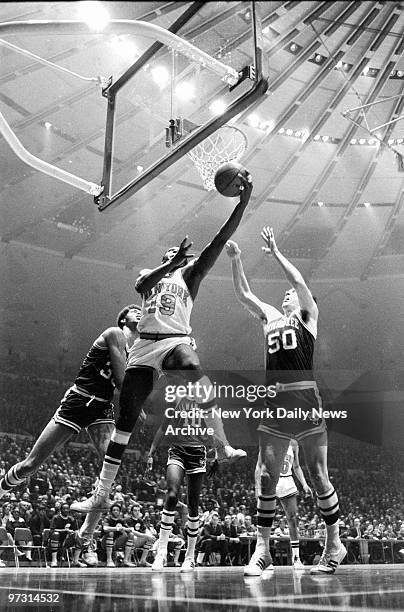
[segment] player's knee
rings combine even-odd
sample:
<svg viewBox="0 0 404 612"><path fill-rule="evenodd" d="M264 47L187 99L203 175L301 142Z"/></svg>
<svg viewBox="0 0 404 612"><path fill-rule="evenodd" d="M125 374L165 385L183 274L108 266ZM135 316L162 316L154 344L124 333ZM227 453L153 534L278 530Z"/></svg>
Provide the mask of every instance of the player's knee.
<svg viewBox="0 0 404 612"><path fill-rule="evenodd" d="M198 359L192 355L188 355L184 357L183 358L181 364L181 370L188 371L186 372L201 373L202 376L202 369L201 367Z"/></svg>
<svg viewBox="0 0 404 612"><path fill-rule="evenodd" d="M287 520L290 522L297 524L298 516L296 511L288 511L287 514Z"/></svg>
<svg viewBox="0 0 404 612"><path fill-rule="evenodd" d="M259 478L259 488L262 494L267 494L271 493L275 490L277 481L266 465L263 465L261 468Z"/></svg>
<svg viewBox="0 0 404 612"><path fill-rule="evenodd" d="M327 471L320 466L314 466L309 470L310 474L310 479L312 483L314 489L317 494L321 494L330 488L330 482L328 476Z"/></svg>

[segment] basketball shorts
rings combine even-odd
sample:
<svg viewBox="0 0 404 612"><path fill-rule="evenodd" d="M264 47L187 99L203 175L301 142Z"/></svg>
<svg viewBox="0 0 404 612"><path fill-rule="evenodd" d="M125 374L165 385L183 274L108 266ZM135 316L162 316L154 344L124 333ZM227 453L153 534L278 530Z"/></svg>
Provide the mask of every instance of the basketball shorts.
<svg viewBox="0 0 404 612"><path fill-rule="evenodd" d="M138 338L134 343L130 349L126 367L129 369L134 367L145 366L151 367L157 371L159 377L163 375L163 364L164 360L173 349L182 344L193 346L193 339L188 336L174 336L157 341L148 339L142 339Z"/></svg>
<svg viewBox="0 0 404 612"><path fill-rule="evenodd" d="M114 407L112 403L108 401L103 401L94 397L82 395L72 387L67 391L53 417L54 422L72 428L76 433L80 433L81 429L96 425L107 423L115 424Z"/></svg>
<svg viewBox="0 0 404 612"><path fill-rule="evenodd" d="M167 465L177 465L183 468L186 474L206 473L206 447L202 445L200 446L173 445L168 450L168 458Z"/></svg>
<svg viewBox="0 0 404 612"><path fill-rule="evenodd" d="M279 480L276 487L276 497L279 499L284 499L298 494L298 490L296 486L295 482L292 476L280 476Z"/></svg>
<svg viewBox="0 0 404 612"><path fill-rule="evenodd" d="M326 431L326 424L324 419L321 415L322 409L322 399L315 381L300 381L295 383L281 384L277 385L277 393L275 398L268 400L266 407L272 412L272 417L263 419L258 427L258 431L264 432L277 437L288 440L293 438L299 441L306 438Z"/></svg>

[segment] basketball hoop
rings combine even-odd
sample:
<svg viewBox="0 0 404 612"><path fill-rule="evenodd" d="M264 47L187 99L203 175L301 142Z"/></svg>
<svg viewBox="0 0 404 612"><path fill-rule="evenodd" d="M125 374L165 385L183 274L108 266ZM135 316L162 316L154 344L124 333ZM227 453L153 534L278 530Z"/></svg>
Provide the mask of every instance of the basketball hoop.
<svg viewBox="0 0 404 612"><path fill-rule="evenodd" d="M247 139L244 133L239 129L233 126L224 125L215 132L193 148L187 154L195 165L202 179L205 189L209 191L215 189L214 180L214 175L219 166L227 162L239 160L246 150L248 145Z"/></svg>

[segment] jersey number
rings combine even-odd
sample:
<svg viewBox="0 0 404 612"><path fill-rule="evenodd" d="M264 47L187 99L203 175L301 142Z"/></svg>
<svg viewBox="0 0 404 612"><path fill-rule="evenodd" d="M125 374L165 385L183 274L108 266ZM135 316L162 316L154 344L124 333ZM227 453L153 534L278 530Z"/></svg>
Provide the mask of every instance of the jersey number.
<svg viewBox="0 0 404 612"><path fill-rule="evenodd" d="M282 348L286 350L294 349L297 347L297 343L296 334L294 329L286 329L282 331L282 333L278 330L271 333L267 335L268 347L268 353L272 354L278 351Z"/></svg>
<svg viewBox="0 0 404 612"><path fill-rule="evenodd" d="M110 380L112 377L112 370L109 366L111 365L111 362L109 360L106 364L107 367L105 369L101 369L100 371L100 375L104 378L108 380Z"/></svg>
<svg viewBox="0 0 404 612"><path fill-rule="evenodd" d="M160 296L160 305L157 307L162 315L170 316L174 314L176 302L176 296L172 294L167 293ZM156 312L156 306L157 300L159 296L157 294L153 296L150 305L147 311L150 315Z"/></svg>

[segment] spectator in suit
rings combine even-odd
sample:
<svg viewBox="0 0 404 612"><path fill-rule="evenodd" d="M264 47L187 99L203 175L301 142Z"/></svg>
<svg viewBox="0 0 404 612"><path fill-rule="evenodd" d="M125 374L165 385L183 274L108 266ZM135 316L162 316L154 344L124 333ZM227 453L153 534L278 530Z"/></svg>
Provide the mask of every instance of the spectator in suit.
<svg viewBox="0 0 404 612"><path fill-rule="evenodd" d="M240 561L240 553L241 545L239 535L239 530L235 524L232 524L231 516L226 514L222 528L223 532L226 537L226 540L228 544L228 552L234 556L234 565L239 565Z"/></svg>
<svg viewBox="0 0 404 612"><path fill-rule="evenodd" d="M203 530L200 548L197 559L197 565L202 565L205 555L209 556L211 552L220 552L220 565L225 565L225 561L228 550L228 543L219 520L219 516L217 512L213 512L209 522L204 525Z"/></svg>

